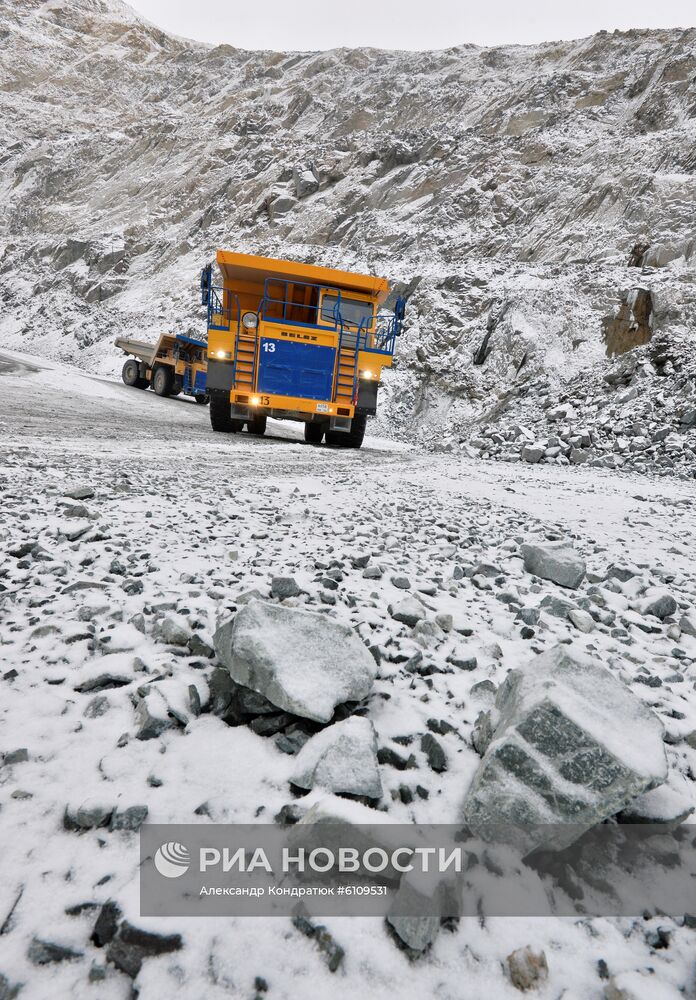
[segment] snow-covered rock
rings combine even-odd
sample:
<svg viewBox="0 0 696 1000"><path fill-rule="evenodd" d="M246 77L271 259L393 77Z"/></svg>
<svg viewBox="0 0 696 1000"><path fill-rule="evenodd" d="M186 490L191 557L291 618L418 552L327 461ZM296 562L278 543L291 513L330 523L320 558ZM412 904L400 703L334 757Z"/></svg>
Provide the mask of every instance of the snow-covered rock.
<svg viewBox="0 0 696 1000"><path fill-rule="evenodd" d="M312 737L298 753L290 780L293 784L305 789L321 788L334 793L345 793L377 799L382 795L382 787L377 760L377 737L372 723L366 718L353 716L329 727Z"/></svg>
<svg viewBox="0 0 696 1000"><path fill-rule="evenodd" d="M217 629L214 639L217 656L237 682L258 692L284 711L324 723L330 720L337 705L365 698L370 692L377 670L375 660L352 629L319 615L252 600L234 618Z"/></svg>
<svg viewBox="0 0 696 1000"><path fill-rule="evenodd" d="M520 548L525 568L528 572L567 588L577 589L584 578L586 570L585 562L571 545L565 542L552 542L550 543L524 543Z"/></svg>
<svg viewBox="0 0 696 1000"><path fill-rule="evenodd" d="M467 824L485 834L487 825L505 829L503 836L530 847L564 848L585 830L619 811L640 794L664 782L667 772L662 723L625 685L595 660L571 654L566 646L558 646L509 674L496 696L497 723L493 736L466 796L462 813Z"/></svg>

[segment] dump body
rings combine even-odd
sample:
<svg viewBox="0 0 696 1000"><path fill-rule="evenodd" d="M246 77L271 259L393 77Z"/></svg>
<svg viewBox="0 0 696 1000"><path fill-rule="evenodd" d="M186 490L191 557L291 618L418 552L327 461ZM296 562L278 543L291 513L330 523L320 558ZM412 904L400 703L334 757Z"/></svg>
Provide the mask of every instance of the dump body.
<svg viewBox="0 0 696 1000"><path fill-rule="evenodd" d="M151 386L158 395L166 396L182 394L194 396L198 402L207 402L206 380L207 376L207 346L205 342L182 335L163 333L155 344L127 338L117 338L114 344L136 360L124 363L122 374L123 381L128 385L140 388Z"/></svg>
<svg viewBox="0 0 696 1000"><path fill-rule="evenodd" d="M387 316L379 312L390 290L385 278L222 250L216 255L223 285L212 286L208 268L202 276L203 299L208 308L208 388L214 407L211 413L214 429L235 430L245 423L259 427L267 415L317 424L326 432L348 434L375 412L382 369L392 364L396 336L400 333L403 306Z"/></svg>

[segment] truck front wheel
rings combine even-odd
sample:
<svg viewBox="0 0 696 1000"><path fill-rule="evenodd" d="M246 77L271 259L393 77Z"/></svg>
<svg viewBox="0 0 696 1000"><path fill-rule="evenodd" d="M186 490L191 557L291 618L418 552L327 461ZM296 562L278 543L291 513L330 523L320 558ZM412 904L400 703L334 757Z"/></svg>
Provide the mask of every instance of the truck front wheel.
<svg viewBox="0 0 696 1000"><path fill-rule="evenodd" d="M125 384L130 387L134 387L142 389L146 388L148 384L147 379L140 378L139 366L136 359L130 358L124 364L122 371L122 379Z"/></svg>
<svg viewBox="0 0 696 1000"><path fill-rule="evenodd" d="M212 429L216 431L230 433L236 433L242 430L244 425L243 421L231 418L231 407L229 396L225 393L213 392L210 396L210 416Z"/></svg>
<svg viewBox="0 0 696 1000"><path fill-rule="evenodd" d="M248 421L247 426L248 432L257 436L262 436L266 433L267 419L266 415L258 415Z"/></svg>
<svg viewBox="0 0 696 1000"><path fill-rule="evenodd" d="M171 394L173 386L173 374L171 368L161 365L154 369L152 380L152 386L155 393L159 396L166 397Z"/></svg>
<svg viewBox="0 0 696 1000"><path fill-rule="evenodd" d="M304 426L304 437L306 442L315 445L321 444L324 434L324 424L319 422L307 421Z"/></svg>
<svg viewBox="0 0 696 1000"><path fill-rule="evenodd" d="M338 447L359 449L362 445L365 433L367 421L367 413L355 413L351 423L351 428L349 432L333 431L326 431L326 443L330 445Z"/></svg>

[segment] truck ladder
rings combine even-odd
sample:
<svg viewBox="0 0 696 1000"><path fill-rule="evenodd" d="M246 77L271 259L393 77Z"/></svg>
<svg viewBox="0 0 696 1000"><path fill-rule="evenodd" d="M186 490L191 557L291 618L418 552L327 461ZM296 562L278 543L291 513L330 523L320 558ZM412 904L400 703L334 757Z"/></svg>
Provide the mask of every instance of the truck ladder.
<svg viewBox="0 0 696 1000"><path fill-rule="evenodd" d="M244 389L250 392L254 391L256 378L256 363L257 335L256 330L249 332L240 324L236 338L234 362L234 381L236 389Z"/></svg>
<svg viewBox="0 0 696 1000"><path fill-rule="evenodd" d="M341 325L341 332L339 337L338 352L334 390L334 402L353 405L356 396L358 356L358 345L359 333L352 331L345 331Z"/></svg>

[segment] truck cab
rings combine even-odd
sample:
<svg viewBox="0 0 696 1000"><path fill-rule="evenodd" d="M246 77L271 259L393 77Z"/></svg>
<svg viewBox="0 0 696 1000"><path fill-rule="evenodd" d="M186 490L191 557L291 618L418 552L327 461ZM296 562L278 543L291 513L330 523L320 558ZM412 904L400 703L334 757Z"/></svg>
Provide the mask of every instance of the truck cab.
<svg viewBox="0 0 696 1000"><path fill-rule="evenodd" d="M250 433L263 434L268 416L305 422L305 439L317 445L323 440L336 446L361 447L368 415L375 415L382 369L392 365L396 337L402 332L403 301L398 299L395 309L386 314L382 308L390 288L385 278L221 250L216 259L223 283L212 285L212 268L204 269L201 283L203 302L207 306L208 344L207 392L210 398L212 427L217 431L239 431L246 425Z"/></svg>

